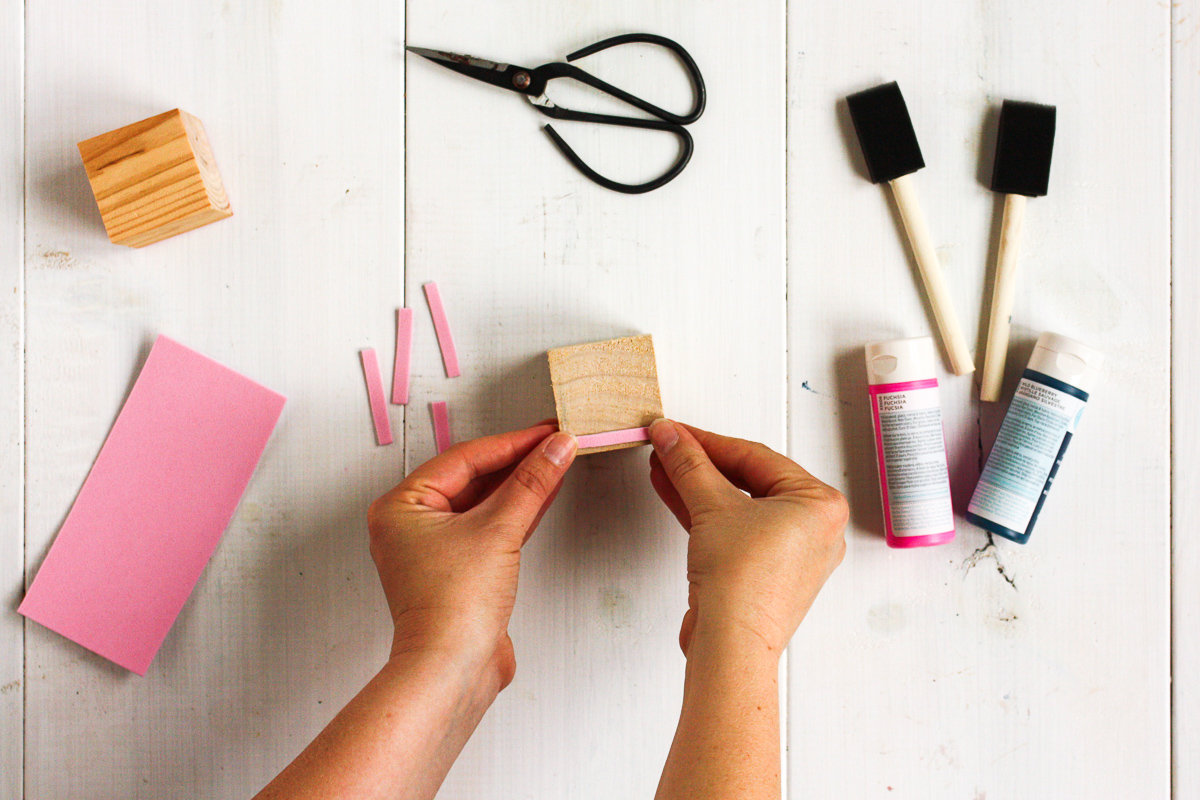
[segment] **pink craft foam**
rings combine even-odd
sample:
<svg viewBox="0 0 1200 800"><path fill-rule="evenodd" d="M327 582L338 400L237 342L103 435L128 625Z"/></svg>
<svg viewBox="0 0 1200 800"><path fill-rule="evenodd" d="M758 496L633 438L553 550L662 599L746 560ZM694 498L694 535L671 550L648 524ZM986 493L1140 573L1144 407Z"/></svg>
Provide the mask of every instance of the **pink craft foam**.
<svg viewBox="0 0 1200 800"><path fill-rule="evenodd" d="M442 401L431 402L431 407L437 452L439 454L450 448L453 443L450 432L447 402Z"/></svg>
<svg viewBox="0 0 1200 800"><path fill-rule="evenodd" d="M397 321L396 340L391 403L403 405L409 402L410 371L412 343L413 321L413 310L408 308L400 308L397 312Z"/></svg>
<svg viewBox="0 0 1200 800"><path fill-rule="evenodd" d="M393 440L384 392L383 384L376 351L370 347L362 350L360 354L368 391L368 396L378 445L390 445Z"/></svg>
<svg viewBox="0 0 1200 800"><path fill-rule="evenodd" d="M635 428L577 436L578 448L581 449L649 441L649 428L645 427Z"/></svg>
<svg viewBox="0 0 1200 800"><path fill-rule="evenodd" d="M457 354L451 330L438 287L433 281L424 285L424 289L442 356L447 377L458 377L460 373Z"/></svg>
<svg viewBox="0 0 1200 800"><path fill-rule="evenodd" d="M230 521L256 467L284 406L286 398L162 335L155 344L51 548L17 611L140 676L145 674Z"/></svg>

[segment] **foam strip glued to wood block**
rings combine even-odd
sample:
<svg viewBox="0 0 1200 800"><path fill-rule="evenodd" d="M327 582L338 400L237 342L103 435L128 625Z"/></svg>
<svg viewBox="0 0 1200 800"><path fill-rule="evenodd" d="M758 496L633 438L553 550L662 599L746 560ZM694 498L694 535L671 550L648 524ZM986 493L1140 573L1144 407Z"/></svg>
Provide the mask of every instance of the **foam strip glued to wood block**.
<svg viewBox="0 0 1200 800"><path fill-rule="evenodd" d="M548 353L551 380L560 429L579 437L647 427L654 420L663 416L653 343L650 334L552 349ZM581 439L579 453L586 454L640 446L646 441L616 441L596 446L584 446L588 439Z"/></svg>
<svg viewBox="0 0 1200 800"><path fill-rule="evenodd" d="M202 124L197 118L175 109L77 144L110 241L127 246L138 248L231 216L232 212Z"/></svg>

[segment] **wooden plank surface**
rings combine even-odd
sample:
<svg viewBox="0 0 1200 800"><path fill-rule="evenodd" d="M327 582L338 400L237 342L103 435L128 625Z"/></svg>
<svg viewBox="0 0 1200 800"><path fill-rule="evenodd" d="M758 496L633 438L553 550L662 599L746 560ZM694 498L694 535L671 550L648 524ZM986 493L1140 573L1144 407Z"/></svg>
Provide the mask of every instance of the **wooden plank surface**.
<svg viewBox="0 0 1200 800"><path fill-rule="evenodd" d="M61 0L28 0L25 24L19 4L0 12L0 381L0 574L11 609L0 622L0 796L36 798L249 796L289 760L381 663L391 632L364 541L366 504L434 450L428 401L445 398L459 440L555 416L544 352L551 347L652 332L667 415L783 448L850 497L849 554L801 629L789 659L789 795L808 798L1166 797L1169 790L1169 566L1170 82L1174 50L1174 263L1195 261L1196 139L1197 5L1114 4L1088 12L1024 0L993 8L938 1L913 8L875 0L832 6L791 2L785 18L782 0L741 11L680 0L602 7L450 2L367 3L335 16L317 2L161 4L123 0L92 8ZM892 78L901 81L928 164L915 180L976 360L982 351L1000 204L985 188L995 109L1005 97L1058 104L1059 131L1049 196L1029 202L1004 401L1040 330L1070 334L1107 352L1110 364L1029 545L995 544L960 519L956 543L922 552L890 552L882 543L861 344L932 330L892 205L863 178L841 96ZM674 639L685 604L684 537L652 495L642 449L590 456L579 464L528 550L512 632L520 668L451 773L441 797L651 796L677 719L683 663ZM129 675L44 629L15 618L22 570L33 578L156 333L169 334L292 398L240 510L146 680ZM412 43L535 66L614 33L640 29L673 36L692 52L708 80L710 110L696 125L694 161L675 183L641 198L612 194L581 179L538 129L545 120L523 101L402 53L406 14ZM134 252L108 244L74 143L179 105L203 119L236 215L231 219ZM1200 795L1200 639L1195 634L1200 550L1184 535L1175 537L1175 797ZM416 311L412 406L390 409L398 443L376 448L356 353L370 345L390 364L394 308L407 298ZM945 376L943 403L957 506L963 508L1006 405L980 408L974 381ZM562 123L558 131L603 172L628 181L650 177L676 153L670 136ZM1185 411L1200 328L1175 329L1175 525L1185 535L1200 438ZM579 62L617 85L682 108L688 87L672 60L640 46ZM419 289L438 280L458 340L464 376L446 379ZM1175 319L1188 323L1200 289L1184 269L1174 271ZM25 199L21 199L22 60L28 88ZM616 110L570 87L553 96L565 105ZM787 113L787 273L784 266L784 109ZM22 420L22 348L28 368L27 435Z"/></svg>
<svg viewBox="0 0 1200 800"><path fill-rule="evenodd" d="M789 346L792 455L847 492L853 512L848 554L791 646L790 732L791 792L795 798L894 798L1167 797L1169 784L1168 357L1169 352L1168 93L1171 13L1165 4L1113 4L1096 8L1023 1L994 6L939 1L920 5L861 0L836 8L795 2L789 8ZM900 81L928 164L916 177L932 233L977 360L982 351L1001 202L986 189L998 105L1004 97L1057 104L1059 123L1048 196L1029 201L1003 403L980 409L976 382L943 374L943 407L956 506L961 515L1035 337L1047 328L1090 343L1108 355L1105 382L1096 392L1028 546L990 540L960 518L954 544L923 551L891 551L884 545L861 351L866 341L927 334L932 328L892 208L880 188L867 183L841 97L886 80Z"/></svg>
<svg viewBox="0 0 1200 800"><path fill-rule="evenodd" d="M653 334L664 410L671 417L784 447L783 140L783 4L760 3L753 14L730 13L728 4L703 11L685 0L598 6L533 3L483 4L454 0L408 4L408 43L534 67L618 32L643 31L667 34L687 48L706 77L710 110L691 128L697 144L692 162L675 182L641 197L615 194L583 180L538 129L547 121L521 99L409 56L407 87L407 292L413 298L424 281L437 280L457 335L463 376L450 381L442 372L428 315L418 311L415 337L413 399L408 418L410 466L434 453L427 401L448 399L456 439L494 432L555 416L545 352L550 348L643 333ZM686 605L685 538L648 485L645 448L586 456L574 467L558 500L525 550L519 599L511 628L518 664L515 683L500 696L448 777L441 797L651 797L678 719L684 663L675 638ZM627 181L650 178L676 155L669 135L556 122L555 127L599 172ZM687 81L675 60L643 45L589 56L578 65L625 89L679 112L689 103ZM609 110L590 95L555 87L550 97L564 105Z"/></svg>
<svg viewBox="0 0 1200 800"><path fill-rule="evenodd" d="M24 285L22 274L24 161L23 156L24 86L24 48L23 9L20 4L9 3L0 8L0 596L3 600L0 613L0 797L20 798L22 792L24 679L23 620L14 611L23 593L24 528L23 507L24 415Z"/></svg>
<svg viewBox="0 0 1200 800"><path fill-rule="evenodd" d="M365 508L402 474L402 448L376 448L357 355L363 345L391 349L395 311L402 293L402 9L397 3L369 3L340 14L317 2L159 4L130 0L85 7L65 0L28 1L28 215L26 268L29 372L28 569L32 579L106 435L155 334L164 333L290 397L288 405L237 514L146 678L137 678L33 623L27 631L27 798L247 797L293 757L383 662L392 633L366 546ZM202 118L236 216L137 251L108 243L76 147L81 140L178 106Z"/></svg>
<svg viewBox="0 0 1200 800"><path fill-rule="evenodd" d="M1200 585L1200 540L1196 538L1194 521L1200 513L1200 500L1196 491L1200 462L1200 422L1193 410L1195 398L1200 391L1200 376L1197 372L1197 355L1200 351L1200 278L1195 267L1200 257L1200 232L1195 224L1200 215L1200 191L1197 187L1200 163L1196 142L1200 140L1200 108L1195 100L1200 94L1200 1L1188 0L1172 4L1172 191L1173 383L1172 387L1173 447L1173 741L1174 797L1178 800L1200 797L1200 601L1197 590Z"/></svg>

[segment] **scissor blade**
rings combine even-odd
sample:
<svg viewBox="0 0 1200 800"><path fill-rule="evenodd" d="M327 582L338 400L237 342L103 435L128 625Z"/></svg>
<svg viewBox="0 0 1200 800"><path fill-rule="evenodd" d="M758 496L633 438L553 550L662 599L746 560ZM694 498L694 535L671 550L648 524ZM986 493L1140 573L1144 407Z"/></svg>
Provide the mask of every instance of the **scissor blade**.
<svg viewBox="0 0 1200 800"><path fill-rule="evenodd" d="M442 51L408 46L407 50L466 76L506 89L514 90L509 74L510 65L479 58L473 56Z"/></svg>

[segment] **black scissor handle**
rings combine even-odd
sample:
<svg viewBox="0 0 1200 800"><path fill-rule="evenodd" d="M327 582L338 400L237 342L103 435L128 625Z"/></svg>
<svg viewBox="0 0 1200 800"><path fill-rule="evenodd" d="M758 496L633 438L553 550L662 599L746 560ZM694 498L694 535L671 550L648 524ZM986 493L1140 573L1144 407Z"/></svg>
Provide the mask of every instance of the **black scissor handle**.
<svg viewBox="0 0 1200 800"><path fill-rule="evenodd" d="M706 93L704 81L697 65L688 52L675 41L658 35L642 33L631 33L611 37L576 51L566 56L566 62L572 62L612 47L634 43L644 43L663 47L670 50L680 58L691 80L694 94L694 104L692 110L684 115L677 115L659 108L589 75L587 81L576 75L571 76L623 100L664 120L680 125L687 125L697 120L704 111L706 103Z"/></svg>
<svg viewBox="0 0 1200 800"><path fill-rule="evenodd" d="M627 194L638 194L648 192L663 186L679 175L689 162L694 148L692 137L683 127L669 123L660 123L656 125L642 125L634 126L668 131L675 134L680 140L682 147L680 156L668 170L653 180L640 184L627 184L616 182L601 175L587 165L548 123L543 129L563 155L582 173L593 182L605 188ZM658 122L644 119L643 122Z"/></svg>
<svg viewBox="0 0 1200 800"><path fill-rule="evenodd" d="M681 142L681 155L668 170L657 178L643 184L623 184L604 177L588 166L549 124L543 127L558 149L578 170L595 183L611 190L629 194L644 193L660 187L677 177L688 164L694 149L692 137L682 126L697 120L706 108L706 94L703 79L695 62L683 47L667 38L651 34L635 33L611 37L567 55L567 61L572 61L615 46L632 43L643 43L661 46L671 50L682 60L691 80L695 99L692 110L683 115L671 113L606 82L568 63L550 63L531 71L530 94L543 95L547 81L557 78L571 78L601 91L655 117L651 119L576 111L538 102L533 103L541 113L556 119L659 130L673 133Z"/></svg>

